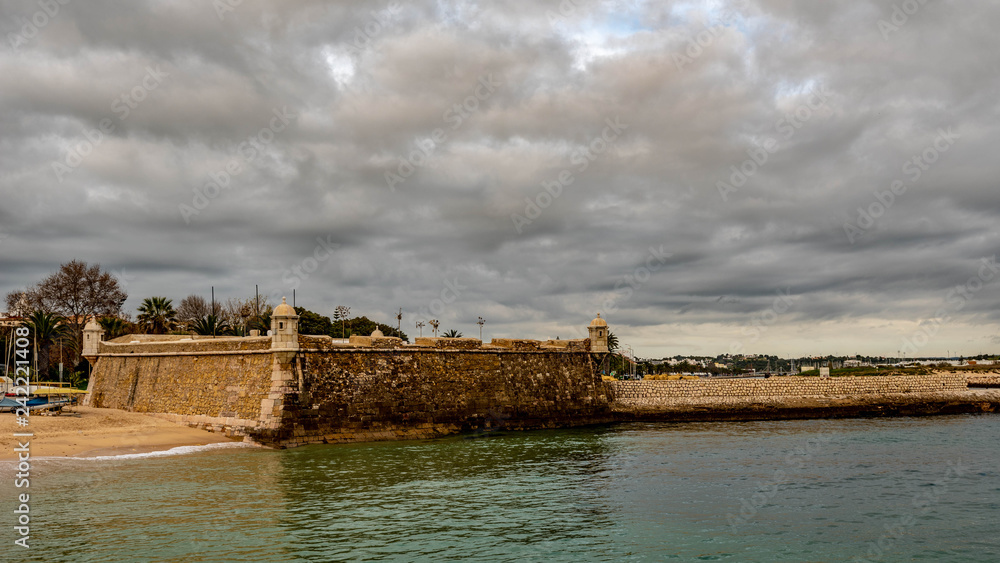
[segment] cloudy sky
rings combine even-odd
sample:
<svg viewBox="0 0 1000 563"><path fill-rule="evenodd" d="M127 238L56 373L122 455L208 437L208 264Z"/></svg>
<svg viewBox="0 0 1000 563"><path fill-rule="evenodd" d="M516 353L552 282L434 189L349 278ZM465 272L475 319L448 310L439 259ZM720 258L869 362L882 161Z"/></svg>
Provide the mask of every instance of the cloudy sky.
<svg viewBox="0 0 1000 563"><path fill-rule="evenodd" d="M998 251L1000 113L1000 4L991 1L735 0L728 2L366 2L115 2L54 0L0 4L0 293L32 284L75 257L115 272L127 287L129 313L147 296L207 295L214 284L217 298L267 294L330 315L337 304L389 324L401 306L409 335L421 315L475 336L477 316L486 318L484 337L578 338L598 311L640 356L737 352L809 354L973 354L1000 350L1000 275L991 259Z"/></svg>

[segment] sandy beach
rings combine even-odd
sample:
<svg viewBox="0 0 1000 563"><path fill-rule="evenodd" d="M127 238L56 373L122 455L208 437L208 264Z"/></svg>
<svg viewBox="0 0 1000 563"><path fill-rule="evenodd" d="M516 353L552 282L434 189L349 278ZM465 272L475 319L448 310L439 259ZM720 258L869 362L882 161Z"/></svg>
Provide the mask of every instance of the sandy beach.
<svg viewBox="0 0 1000 563"><path fill-rule="evenodd" d="M104 408L74 407L73 411L81 413L79 417L62 415L58 416L32 415L27 429L17 426L15 416L10 413L0 413L0 460L10 460L16 457L13 451L16 446L14 432L32 432L31 453L32 457L87 457L109 455L118 455L165 450L181 446L190 446L233 441L223 435L185 426L148 415Z"/></svg>

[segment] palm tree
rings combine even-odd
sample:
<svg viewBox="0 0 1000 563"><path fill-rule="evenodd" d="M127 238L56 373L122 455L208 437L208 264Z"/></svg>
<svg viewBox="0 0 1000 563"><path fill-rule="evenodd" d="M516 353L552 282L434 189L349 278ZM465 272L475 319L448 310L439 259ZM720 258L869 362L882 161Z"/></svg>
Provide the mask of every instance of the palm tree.
<svg viewBox="0 0 1000 563"><path fill-rule="evenodd" d="M614 352L618 349L619 343L618 337L614 333L609 330L607 340L607 345L610 352Z"/></svg>
<svg viewBox="0 0 1000 563"><path fill-rule="evenodd" d="M271 326L271 317L273 310L269 308L259 314L252 317L248 324L248 330L260 330L262 335L266 335Z"/></svg>
<svg viewBox="0 0 1000 563"><path fill-rule="evenodd" d="M172 306L172 300L164 297L151 297L144 299L138 310L139 314L137 321L141 327L148 329L150 334L164 334L173 328L176 323L176 312Z"/></svg>
<svg viewBox="0 0 1000 563"><path fill-rule="evenodd" d="M227 321L219 318L214 315L208 315L192 323L192 330L199 335L227 335L231 334L232 330Z"/></svg>
<svg viewBox="0 0 1000 563"><path fill-rule="evenodd" d="M128 328L128 324L122 319L118 317L103 317L98 320L98 324L101 326L105 333L105 338L110 340L127 334Z"/></svg>
<svg viewBox="0 0 1000 563"><path fill-rule="evenodd" d="M452 329L442 334L442 337L449 338L459 338L463 336L463 334L454 329Z"/></svg>
<svg viewBox="0 0 1000 563"><path fill-rule="evenodd" d="M63 318L55 314L37 310L27 317L25 324L30 329L38 348L38 362L39 374L47 374L51 346L62 341L68 343L73 337L70 327L63 323Z"/></svg>
<svg viewBox="0 0 1000 563"><path fill-rule="evenodd" d="M341 338L346 338L346 334L345 325L347 319L350 313L350 307L340 305L335 308L334 316L334 320L341 320L342 326L342 333Z"/></svg>

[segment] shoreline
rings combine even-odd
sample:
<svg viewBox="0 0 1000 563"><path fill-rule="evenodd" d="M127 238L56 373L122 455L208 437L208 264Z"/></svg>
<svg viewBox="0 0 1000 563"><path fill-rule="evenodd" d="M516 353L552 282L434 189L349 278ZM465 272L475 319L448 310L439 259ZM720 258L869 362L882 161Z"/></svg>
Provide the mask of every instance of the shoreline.
<svg viewBox="0 0 1000 563"><path fill-rule="evenodd" d="M63 415L55 416L31 415L28 428L17 427L15 416L10 413L0 413L0 461L17 460L16 448L18 439L12 435L16 432L30 432L35 435L29 439L31 458L60 458L112 456L158 452L185 446L201 446L210 444L239 442L221 434L182 425L146 414L104 408L82 407L73 407L72 412L80 412L80 417Z"/></svg>
<svg viewBox="0 0 1000 563"><path fill-rule="evenodd" d="M926 393L901 393L870 395L743 397L655 397L614 400L603 414L536 426L540 428L574 427L623 422L710 422L805 419L907 417L986 413L1000 414L1000 388L968 388ZM189 446L206 446L212 444L240 444L242 440L229 438L225 434L172 421L163 413L139 413L107 408L73 407L80 416L47 416L33 415L27 428L17 427L13 413L0 413L0 461L16 461L17 438L12 435L17 432L32 432L30 451L32 459L88 458L149 454ZM326 443L416 439L426 438L394 432L378 433L355 433L354 438L368 436L370 440L356 439L332 440ZM435 436L463 434L455 429ZM506 429L518 430L516 423ZM520 429L533 429L530 424Z"/></svg>
<svg viewBox="0 0 1000 563"><path fill-rule="evenodd" d="M984 413L1000 413L1000 389L965 389L953 391L929 393L900 393L875 396L823 396L777 397L764 400L732 397L707 399L620 399L611 404L612 409L618 421L650 422L673 421L731 421L840 418L906 417Z"/></svg>

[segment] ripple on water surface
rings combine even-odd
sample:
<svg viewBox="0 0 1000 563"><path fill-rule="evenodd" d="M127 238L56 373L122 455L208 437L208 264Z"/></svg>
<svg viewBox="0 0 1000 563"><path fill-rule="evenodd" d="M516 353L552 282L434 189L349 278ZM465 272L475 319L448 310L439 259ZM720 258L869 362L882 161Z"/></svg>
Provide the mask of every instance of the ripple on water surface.
<svg viewBox="0 0 1000 563"><path fill-rule="evenodd" d="M404 442L319 446L280 451L240 448L213 449L185 455L103 459L35 461L32 485L32 554L43 561L275 561L388 560L595 561L724 560L735 561L839 561L862 557L885 561L1000 561L995 525L1000 511L1000 417L967 415L953 417L726 423L641 424ZM17 491L8 484L0 510L11 511Z"/></svg>

